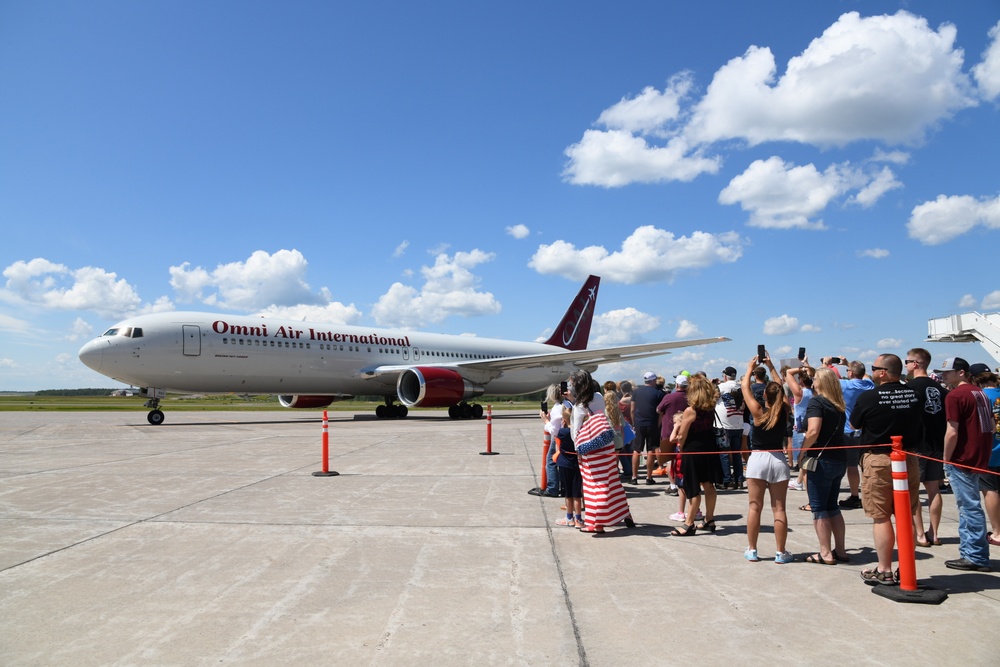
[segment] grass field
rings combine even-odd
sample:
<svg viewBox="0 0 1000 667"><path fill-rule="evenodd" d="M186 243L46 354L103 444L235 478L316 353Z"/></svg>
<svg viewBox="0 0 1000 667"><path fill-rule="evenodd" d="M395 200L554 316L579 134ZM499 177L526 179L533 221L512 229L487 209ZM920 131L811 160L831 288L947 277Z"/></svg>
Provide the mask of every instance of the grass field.
<svg viewBox="0 0 1000 667"><path fill-rule="evenodd" d="M145 398L137 396L127 397L111 396L41 396L25 393L0 394L0 412L9 411L126 411L146 412L150 409L144 406ZM282 407L275 396L226 394L222 395L170 395L159 403L163 411L221 411L236 410L277 411L292 410ZM358 412L373 411L382 401L364 400L351 400L332 403L326 410ZM538 406L535 401L516 401L511 403L504 399L499 399L493 405L494 410L527 409ZM485 408L487 403L481 399L477 399Z"/></svg>

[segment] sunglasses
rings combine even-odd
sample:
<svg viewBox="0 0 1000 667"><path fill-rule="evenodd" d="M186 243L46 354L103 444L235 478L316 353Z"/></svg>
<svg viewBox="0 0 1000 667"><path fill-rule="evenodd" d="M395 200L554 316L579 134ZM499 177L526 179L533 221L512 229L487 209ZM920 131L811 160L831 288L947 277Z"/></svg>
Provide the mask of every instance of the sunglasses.
<svg viewBox="0 0 1000 667"><path fill-rule="evenodd" d="M873 371L879 371L879 370L888 372L889 369L885 367L877 366L874 365L871 367Z"/></svg>

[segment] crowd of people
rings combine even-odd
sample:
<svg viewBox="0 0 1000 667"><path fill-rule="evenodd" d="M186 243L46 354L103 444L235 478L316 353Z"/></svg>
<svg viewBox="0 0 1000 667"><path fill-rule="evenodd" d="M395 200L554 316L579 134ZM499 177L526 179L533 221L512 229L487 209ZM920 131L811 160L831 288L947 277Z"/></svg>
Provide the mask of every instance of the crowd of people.
<svg viewBox="0 0 1000 667"><path fill-rule="evenodd" d="M872 366L838 357L824 357L815 368L801 350L799 360L776 369L766 350L750 359L742 376L730 365L714 380L703 373L682 372L670 382L650 371L636 387L630 380L598 384L586 370L574 373L565 383L550 386L541 416L552 443L547 472L548 486L538 494L563 498L565 513L556 523L598 535L619 524L635 528L624 485L639 485L642 470L645 485L666 484L666 495L678 497L678 509L669 518L680 523L670 535L684 537L717 530L715 511L718 491L747 489L745 560L756 563L765 495L771 507L776 564L795 560L787 548L787 499L789 489L805 491L808 502L798 508L812 513L818 548L801 560L825 566L850 562L843 511L861 509L871 521L877 564L860 572L869 584L895 584L900 576L893 566L895 539L891 439L900 436L905 451L915 545L924 548L941 544L942 491L951 489L958 509L959 557L945 562L951 569L990 572L989 545L1000 546L1000 383L991 368L953 356L934 368L928 350L914 347L902 358L891 353L878 356ZM921 484L927 493L928 523L918 498ZM845 476L848 495L840 498Z"/></svg>

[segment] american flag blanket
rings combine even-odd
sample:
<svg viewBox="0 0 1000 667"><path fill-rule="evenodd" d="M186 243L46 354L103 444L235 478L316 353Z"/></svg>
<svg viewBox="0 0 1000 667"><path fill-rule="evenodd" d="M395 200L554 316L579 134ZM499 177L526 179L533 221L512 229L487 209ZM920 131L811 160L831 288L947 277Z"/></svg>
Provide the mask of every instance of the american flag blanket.
<svg viewBox="0 0 1000 667"><path fill-rule="evenodd" d="M585 509L585 522L587 529L617 524L630 516L630 511L623 487L620 482L617 461L613 441L614 434L604 414L598 413L590 417L579 430L577 437L577 449L582 480Z"/></svg>

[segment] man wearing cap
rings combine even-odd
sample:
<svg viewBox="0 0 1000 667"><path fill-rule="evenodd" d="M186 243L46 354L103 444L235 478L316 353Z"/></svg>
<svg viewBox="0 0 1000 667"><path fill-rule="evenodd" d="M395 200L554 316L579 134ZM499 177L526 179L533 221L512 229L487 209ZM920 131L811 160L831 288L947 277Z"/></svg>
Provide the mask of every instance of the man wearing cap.
<svg viewBox="0 0 1000 667"><path fill-rule="evenodd" d="M995 424L991 407L983 391L970 382L970 366L966 360L956 357L945 359L941 367L935 371L951 389L945 399L945 412L947 425L944 442L944 461L959 512L959 559L945 561L947 567L960 570L987 572L991 571L985 517L979 498L979 474L976 470L988 467L992 447Z"/></svg>
<svg viewBox="0 0 1000 667"><path fill-rule="evenodd" d="M894 512L893 483L890 457L892 436L902 436L902 448L908 452L915 452L922 441L923 431L919 399L913 388L903 385L900 381L903 365L899 357L893 354L883 354L876 358L871 376L876 387L859 395L850 416L850 425L861 432L861 501L866 515L873 520L873 535L878 561L876 567L862 571L861 575L867 584L895 584L892 565L895 536L892 521ZM919 465L915 456L906 456L911 515L919 501Z"/></svg>
<svg viewBox="0 0 1000 667"><path fill-rule="evenodd" d="M665 393L656 387L657 377L654 372L646 372L643 377L644 384L633 391L632 398L632 412L635 437L632 443L633 448L632 463L632 477L630 481L633 485L638 483L638 471L640 455L644 449L647 453L646 464L646 484L656 484L652 477L652 464L655 452L659 446L659 415L657 411L657 407Z"/></svg>
<svg viewBox="0 0 1000 667"><path fill-rule="evenodd" d="M723 483L726 487L736 489L745 487L742 452L743 418L742 390L736 380L737 372L734 367L729 366L722 370L721 382L718 386L719 396L716 406L717 421L724 430L729 443L730 452L720 454L724 474Z"/></svg>

